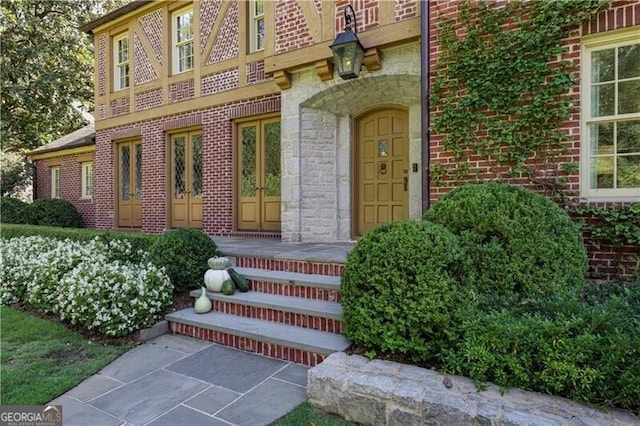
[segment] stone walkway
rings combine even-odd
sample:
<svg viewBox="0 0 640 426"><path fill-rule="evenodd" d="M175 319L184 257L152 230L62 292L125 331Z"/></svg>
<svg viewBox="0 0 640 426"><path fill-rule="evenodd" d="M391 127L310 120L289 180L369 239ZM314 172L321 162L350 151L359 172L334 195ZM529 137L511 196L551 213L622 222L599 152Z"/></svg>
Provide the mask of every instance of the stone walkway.
<svg viewBox="0 0 640 426"><path fill-rule="evenodd" d="M266 425L286 414L306 399L307 367L236 350L208 342L175 335L164 335L147 342L126 353L98 373L49 404L63 404L63 425L94 426L139 425L159 426L192 425L204 426L223 425Z"/></svg>

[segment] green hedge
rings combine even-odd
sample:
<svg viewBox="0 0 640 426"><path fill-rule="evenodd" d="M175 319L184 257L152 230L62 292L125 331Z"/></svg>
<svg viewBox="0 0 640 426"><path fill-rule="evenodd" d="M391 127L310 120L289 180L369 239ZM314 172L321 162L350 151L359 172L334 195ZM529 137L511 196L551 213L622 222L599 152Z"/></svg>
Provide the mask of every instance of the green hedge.
<svg viewBox="0 0 640 426"><path fill-rule="evenodd" d="M443 372L470 376L480 385L488 380L505 388L514 387L561 396L593 404L640 410L640 282L600 287L585 283L586 255L579 229L562 210L549 200L524 188L492 183L463 186L440 198L421 222L400 222L377 227L362 237L348 257L341 288L344 313L344 333L371 356L381 354L407 358L441 368Z"/></svg>
<svg viewBox="0 0 640 426"><path fill-rule="evenodd" d="M460 269L463 258L456 237L445 228L431 223L419 222L396 222L377 227L361 238L355 248L349 253L341 286L345 336L351 339L357 344L370 348L375 352L404 354L416 362L437 359L439 348L450 340L449 332L453 330L458 309L466 306L472 298L461 285Z"/></svg>
<svg viewBox="0 0 640 426"><path fill-rule="evenodd" d="M52 226L79 228L83 226L83 220L81 215L73 204L67 200L52 198L50 199L38 199L24 208L24 213L27 223L35 225Z"/></svg>
<svg viewBox="0 0 640 426"><path fill-rule="evenodd" d="M207 260L220 254L213 239L199 229L185 228L177 228L160 235L149 248L149 260L158 267L164 267L174 287L174 292L182 292L198 288L203 284L204 275L208 268Z"/></svg>
<svg viewBox="0 0 640 426"><path fill-rule="evenodd" d="M426 220L442 225L459 237L461 246L469 260L468 279L466 284L473 287L486 296L486 304L495 307L510 307L516 304L537 304L541 298L558 293L567 288L579 289L584 281L587 269L587 257L579 226L559 207L549 199L522 187L496 183L464 185L442 196L424 216Z"/></svg>
<svg viewBox="0 0 640 426"><path fill-rule="evenodd" d="M26 218L24 212L28 204L18 199L10 197L1 197L0 202L0 220L3 224L5 223L20 224L26 222Z"/></svg>

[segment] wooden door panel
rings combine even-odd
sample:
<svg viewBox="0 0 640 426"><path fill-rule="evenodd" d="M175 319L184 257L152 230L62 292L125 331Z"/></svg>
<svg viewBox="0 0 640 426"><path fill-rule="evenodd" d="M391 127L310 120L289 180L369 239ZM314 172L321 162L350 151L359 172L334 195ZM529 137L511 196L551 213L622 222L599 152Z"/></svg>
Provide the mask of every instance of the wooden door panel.
<svg viewBox="0 0 640 426"><path fill-rule="evenodd" d="M200 132L189 132L173 135L170 141L170 202L171 228L183 227L202 228L203 217L202 206L203 190L202 169L203 165L202 150L202 136Z"/></svg>
<svg viewBox="0 0 640 426"><path fill-rule="evenodd" d="M140 141L119 143L116 148L117 153L116 157L117 165L117 224L118 227L141 227L142 223L142 145Z"/></svg>
<svg viewBox="0 0 640 426"><path fill-rule="evenodd" d="M408 218L408 194L407 190L408 168L408 117L406 112L389 109L368 114L359 121L356 152L356 186L357 190L355 199L356 225L356 234L361 235L379 224Z"/></svg>
<svg viewBox="0 0 640 426"><path fill-rule="evenodd" d="M279 231L281 220L281 203L280 124L279 119L267 119L241 124L239 128L237 175L237 226L239 230L258 231Z"/></svg>

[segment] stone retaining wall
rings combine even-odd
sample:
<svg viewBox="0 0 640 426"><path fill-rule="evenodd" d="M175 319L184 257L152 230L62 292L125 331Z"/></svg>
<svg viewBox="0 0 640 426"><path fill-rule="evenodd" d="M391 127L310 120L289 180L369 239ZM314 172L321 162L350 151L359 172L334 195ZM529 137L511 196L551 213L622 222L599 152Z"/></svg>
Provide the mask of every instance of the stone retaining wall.
<svg viewBox="0 0 640 426"><path fill-rule="evenodd" d="M468 378L456 376L447 376L423 368L381 360L370 360L362 356L333 353L322 363L310 369L308 373L307 398L312 405L350 420L369 425L500 425L504 426L535 425L640 425L640 418L626 411L618 410L603 412L562 398L514 389L502 396L497 386L488 385L486 390L478 392L473 382Z"/></svg>

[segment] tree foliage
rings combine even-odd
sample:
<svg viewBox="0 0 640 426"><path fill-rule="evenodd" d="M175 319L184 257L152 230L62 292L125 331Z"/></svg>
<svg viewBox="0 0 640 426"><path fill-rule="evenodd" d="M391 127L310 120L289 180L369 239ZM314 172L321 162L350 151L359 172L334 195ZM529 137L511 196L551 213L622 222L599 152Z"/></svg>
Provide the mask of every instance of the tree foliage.
<svg viewBox="0 0 640 426"><path fill-rule="evenodd" d="M9 196L18 196L20 192L26 189L31 182L32 174L32 168L23 155L15 152L8 152L0 151L0 194L2 197Z"/></svg>
<svg viewBox="0 0 640 426"><path fill-rule="evenodd" d="M0 116L2 148L6 150L33 149L79 128L86 123L74 105L91 106L93 98L93 52L91 38L79 30L79 26L128 2L127 0L80 0L58 1L28 0L5 0L0 3L0 36L2 40L2 54L0 58L2 92Z"/></svg>

